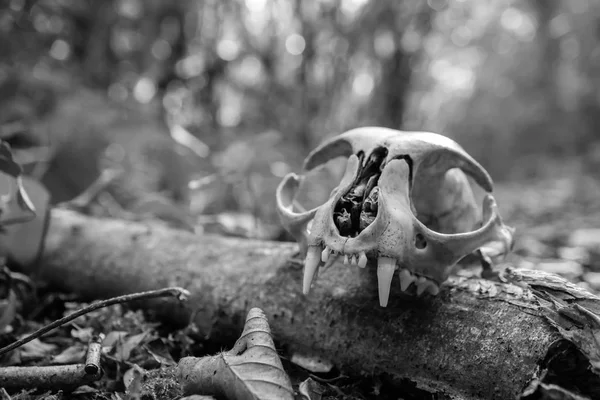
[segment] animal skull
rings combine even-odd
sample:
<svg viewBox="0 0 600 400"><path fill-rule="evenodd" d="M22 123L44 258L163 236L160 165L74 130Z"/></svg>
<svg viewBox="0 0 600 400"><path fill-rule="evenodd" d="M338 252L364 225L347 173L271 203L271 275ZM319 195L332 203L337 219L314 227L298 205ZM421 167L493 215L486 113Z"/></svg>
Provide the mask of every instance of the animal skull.
<svg viewBox="0 0 600 400"><path fill-rule="evenodd" d="M512 249L514 229L503 224L495 200L491 194L493 183L485 169L454 141L444 136L426 132L406 132L377 127L365 127L351 130L327 141L311 152L304 161L304 170L309 171L339 156L348 157L345 174L325 204L308 211L294 212L294 198L303 178L291 172L281 182L276 192L278 210L284 228L293 235L306 255L304 267L303 292L307 294L315 274L321 262L326 262L333 256L343 258L345 264L366 268L368 262L376 260L380 305L386 307L394 272L398 269L401 288L404 292L414 281L417 295L427 292L437 296L440 284L448 278L451 269L460 259L479 249L488 256L502 256ZM483 201L482 224L474 196L465 173L487 192Z"/></svg>

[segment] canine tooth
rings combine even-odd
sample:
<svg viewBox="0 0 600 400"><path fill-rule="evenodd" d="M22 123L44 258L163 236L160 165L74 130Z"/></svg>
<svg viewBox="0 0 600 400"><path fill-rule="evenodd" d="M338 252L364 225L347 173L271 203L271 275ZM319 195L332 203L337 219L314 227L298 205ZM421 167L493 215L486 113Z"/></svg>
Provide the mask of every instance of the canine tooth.
<svg viewBox="0 0 600 400"><path fill-rule="evenodd" d="M435 296L440 293L440 289L438 285L431 281L430 280L430 284L428 288L430 295L431 293L434 297Z"/></svg>
<svg viewBox="0 0 600 400"><path fill-rule="evenodd" d="M357 265L358 260L358 256L354 255L352 255L350 259L351 266L352 265Z"/></svg>
<svg viewBox="0 0 600 400"><path fill-rule="evenodd" d="M343 261L345 265L348 265L349 263L349 258L347 254L344 255L344 259Z"/></svg>
<svg viewBox="0 0 600 400"><path fill-rule="evenodd" d="M357 263L360 268L365 268L367 264L367 259L366 255L364 251L360 252L359 258Z"/></svg>
<svg viewBox="0 0 600 400"><path fill-rule="evenodd" d="M406 291L406 290L410 285L413 282L417 279L408 269L403 269L399 272L399 276L401 288L402 291Z"/></svg>
<svg viewBox="0 0 600 400"><path fill-rule="evenodd" d="M417 295L420 296L429 286L429 281L424 277L419 277L416 282L417 288Z"/></svg>
<svg viewBox="0 0 600 400"><path fill-rule="evenodd" d="M303 286L303 292L305 295L309 292L312 281L317 270L319 265L320 259L320 248L317 246L310 246L308 250L304 265Z"/></svg>
<svg viewBox="0 0 600 400"><path fill-rule="evenodd" d="M378 278L379 300L381 307L386 307L388 302L392 279L394 274L396 261L392 258L386 257L379 257L378 260L377 274Z"/></svg>
<svg viewBox="0 0 600 400"><path fill-rule="evenodd" d="M321 259L324 263L328 261L330 253L330 248L327 246L325 246L325 247L321 254Z"/></svg>

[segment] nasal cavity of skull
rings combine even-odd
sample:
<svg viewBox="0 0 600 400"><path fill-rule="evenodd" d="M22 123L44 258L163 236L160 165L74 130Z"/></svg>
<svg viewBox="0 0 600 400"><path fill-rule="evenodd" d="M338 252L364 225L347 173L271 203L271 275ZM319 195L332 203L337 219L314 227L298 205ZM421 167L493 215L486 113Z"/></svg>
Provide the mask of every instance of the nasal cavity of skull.
<svg viewBox="0 0 600 400"><path fill-rule="evenodd" d="M378 197L379 193L378 182L385 164L388 152L387 148L381 147L375 149L365 160L365 156L362 152L358 154L361 166L353 184L346 194L343 195L337 203L334 209L334 222L341 236L351 237L355 237L373 222L377 216L378 208Z"/></svg>

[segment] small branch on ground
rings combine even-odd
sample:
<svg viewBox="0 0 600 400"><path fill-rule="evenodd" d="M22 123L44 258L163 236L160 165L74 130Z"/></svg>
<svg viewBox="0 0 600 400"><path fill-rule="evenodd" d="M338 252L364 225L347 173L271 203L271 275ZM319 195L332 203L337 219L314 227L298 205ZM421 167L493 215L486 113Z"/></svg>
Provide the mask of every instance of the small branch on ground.
<svg viewBox="0 0 600 400"><path fill-rule="evenodd" d="M99 372L98 374L86 374L84 364L74 364L72 365L34 366L20 367L16 366L0 368L0 387L13 390L26 388L49 389L59 390L71 387L73 388L96 381L103 375Z"/></svg>
<svg viewBox="0 0 600 400"><path fill-rule="evenodd" d="M0 368L0 388L15 390L22 389L48 389L57 390L61 389L66 390L96 381L102 377L103 373L100 363L101 351L101 342L105 336L101 334L93 337L89 342L85 364L42 366L16 366Z"/></svg>
<svg viewBox="0 0 600 400"><path fill-rule="evenodd" d="M124 295L100 301L95 302L71 314L53 322L41 328L33 333L6 346L0 349L0 356L1 356L35 339L40 337L46 333L67 323L81 316L98 309L121 303L129 302L144 299L167 297L175 297L181 301L185 300L190 294L187 290L177 287L171 287L162 289Z"/></svg>

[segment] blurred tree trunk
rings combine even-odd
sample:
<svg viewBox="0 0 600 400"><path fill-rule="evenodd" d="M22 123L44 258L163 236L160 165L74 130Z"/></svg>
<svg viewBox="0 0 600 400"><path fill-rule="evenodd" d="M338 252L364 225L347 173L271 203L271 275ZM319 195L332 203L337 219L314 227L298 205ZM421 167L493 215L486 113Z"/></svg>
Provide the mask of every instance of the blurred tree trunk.
<svg viewBox="0 0 600 400"><path fill-rule="evenodd" d="M394 9L395 5L389 4L380 11L379 24L385 28L381 31L393 32L394 50L381 61L381 80L375 90L375 98L381 102L381 112L376 117L377 123L392 128L399 129L403 127L407 96L410 90L414 67L417 63L422 51L421 45L414 49L407 49L403 44L403 36L407 34L407 30L412 30L411 34L418 35L421 42L428 35L432 28L431 21L434 10L424 2L419 2L415 10L406 11ZM405 16L399 19L398 16Z"/></svg>
<svg viewBox="0 0 600 400"><path fill-rule="evenodd" d="M382 76L382 80L383 102L382 109L384 113L382 120L382 124L391 128L400 129L402 126L405 107L405 95L410 85L411 74L410 65L410 55L406 54L402 49L397 47L392 56L385 61L382 66L383 71Z"/></svg>
<svg viewBox="0 0 600 400"><path fill-rule="evenodd" d="M544 113L536 125L534 134L536 139L529 141L536 151L541 140L549 144L546 149L553 154L565 156L573 153L575 141L572 136L563 134L567 128L567 118L566 111L560 101L561 90L558 86L559 78L559 69L561 65L561 58L560 37L553 26L553 19L560 15L560 0L534 0L532 4L538 24L536 37L539 53L537 73L532 76L532 91L539 96L538 101L543 102Z"/></svg>
<svg viewBox="0 0 600 400"><path fill-rule="evenodd" d="M209 121L205 124L214 132L218 132L220 125L218 120L219 104L219 99L217 95L217 84L224 76L227 65L226 61L220 58L216 52L216 49L220 34L220 30L219 25L222 21L220 7L224 6L217 1L206 1L198 6L198 29L196 33L196 38L200 40L203 46L204 52L202 56L205 61L205 64L202 76L197 77L198 85L195 96L197 104Z"/></svg>
<svg viewBox="0 0 600 400"><path fill-rule="evenodd" d="M308 152L313 145L311 138L311 123L315 116L315 113L318 109L318 104L315 104L315 94L313 85L310 79L310 75L309 70L312 69L315 57L315 46L314 42L315 38L314 23L307 21L309 17L305 11L301 0L295 0L294 6L296 14L300 20L300 24L301 28L300 33L305 41L305 49L301 55L302 59L300 66L298 69L296 82L300 89L300 110L301 114L296 118L297 124L295 134L299 141L303 152Z"/></svg>
<svg viewBox="0 0 600 400"><path fill-rule="evenodd" d="M559 64L560 52L560 43L554 36L551 25L553 18L558 15L558 10L559 0L535 0L532 2L538 23L537 36L541 55L540 62L539 75L533 77L535 85L542 91L549 95L548 101L555 104L557 103L557 98L556 94L557 90L556 83L557 68Z"/></svg>
<svg viewBox="0 0 600 400"><path fill-rule="evenodd" d="M77 35L72 35L80 38L76 40L76 52L82 64L86 80L90 85L100 88L106 88L114 81L117 63L120 61L114 53L112 45L112 33L114 25L118 18L113 0L98 2L88 2L88 7L92 7L73 14L73 19Z"/></svg>
<svg viewBox="0 0 600 400"><path fill-rule="evenodd" d="M600 84L600 65L598 61L600 36L600 4L590 1L587 5L587 13L576 16L575 25L577 41L579 48L579 52L576 65L580 87L578 94L577 112L575 116L583 125L584 132L580 136L578 143L578 154L583 154L587 172L597 175L600 168L600 116L600 106L598 96L598 88Z"/></svg>

